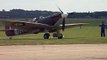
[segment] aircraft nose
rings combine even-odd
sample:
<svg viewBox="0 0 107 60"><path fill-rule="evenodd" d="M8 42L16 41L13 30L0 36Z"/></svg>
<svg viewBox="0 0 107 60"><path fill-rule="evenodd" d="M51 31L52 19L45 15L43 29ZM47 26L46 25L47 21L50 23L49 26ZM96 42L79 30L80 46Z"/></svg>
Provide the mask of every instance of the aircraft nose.
<svg viewBox="0 0 107 60"><path fill-rule="evenodd" d="M62 18L67 18L68 14L62 14Z"/></svg>

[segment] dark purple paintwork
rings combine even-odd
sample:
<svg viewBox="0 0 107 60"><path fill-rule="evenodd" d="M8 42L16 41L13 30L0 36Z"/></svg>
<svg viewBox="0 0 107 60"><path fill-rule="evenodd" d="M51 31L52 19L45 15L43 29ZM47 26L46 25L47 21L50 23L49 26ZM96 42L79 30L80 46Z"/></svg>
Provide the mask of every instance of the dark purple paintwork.
<svg viewBox="0 0 107 60"><path fill-rule="evenodd" d="M40 19L36 22L40 23L47 24L51 26L52 26L62 17L60 13L54 15L41 19Z"/></svg>

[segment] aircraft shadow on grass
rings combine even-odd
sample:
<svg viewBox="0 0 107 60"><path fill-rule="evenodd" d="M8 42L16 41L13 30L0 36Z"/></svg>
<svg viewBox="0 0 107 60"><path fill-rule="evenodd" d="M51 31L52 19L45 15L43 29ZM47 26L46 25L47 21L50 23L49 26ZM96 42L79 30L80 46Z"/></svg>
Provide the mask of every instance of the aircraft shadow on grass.
<svg viewBox="0 0 107 60"><path fill-rule="evenodd" d="M23 38L16 38L10 39L3 37L1 37L0 40L68 40L77 39L81 39L85 37L73 37L60 39L54 38L47 39L39 38L27 38L29 37Z"/></svg>

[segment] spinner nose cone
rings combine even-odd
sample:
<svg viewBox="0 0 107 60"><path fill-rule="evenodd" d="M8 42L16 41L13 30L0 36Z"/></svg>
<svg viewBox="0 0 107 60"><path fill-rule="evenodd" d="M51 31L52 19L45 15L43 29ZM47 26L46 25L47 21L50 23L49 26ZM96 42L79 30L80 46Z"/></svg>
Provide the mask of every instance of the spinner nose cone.
<svg viewBox="0 0 107 60"><path fill-rule="evenodd" d="M62 18L67 18L68 14L62 14Z"/></svg>

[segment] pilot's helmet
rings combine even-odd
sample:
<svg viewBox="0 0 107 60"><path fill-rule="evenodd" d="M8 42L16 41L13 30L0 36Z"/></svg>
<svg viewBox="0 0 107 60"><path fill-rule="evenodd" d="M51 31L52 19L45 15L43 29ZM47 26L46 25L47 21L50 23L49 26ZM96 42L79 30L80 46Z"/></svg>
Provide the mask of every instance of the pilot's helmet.
<svg viewBox="0 0 107 60"><path fill-rule="evenodd" d="M31 21L36 22L37 20L37 18L33 18L33 20Z"/></svg>
<svg viewBox="0 0 107 60"><path fill-rule="evenodd" d="M42 19L45 17L41 16L38 18Z"/></svg>

